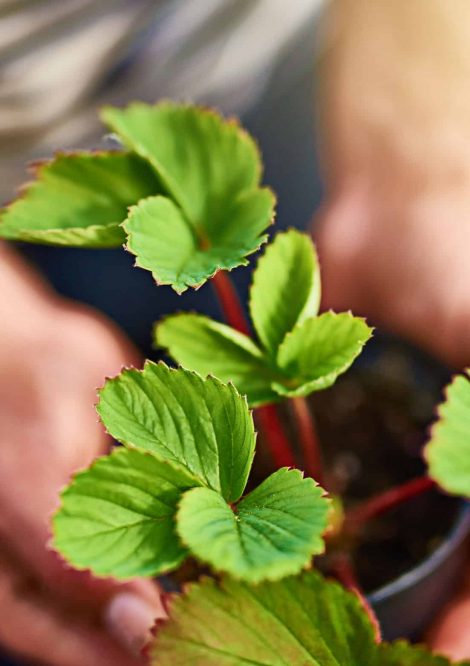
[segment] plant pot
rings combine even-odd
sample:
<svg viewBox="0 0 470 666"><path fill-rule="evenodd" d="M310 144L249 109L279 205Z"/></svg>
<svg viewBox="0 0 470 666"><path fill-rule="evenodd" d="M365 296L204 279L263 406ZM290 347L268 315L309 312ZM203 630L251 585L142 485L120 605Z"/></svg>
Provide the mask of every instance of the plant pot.
<svg viewBox="0 0 470 666"><path fill-rule="evenodd" d="M377 336L353 368L329 390L312 396L311 403L324 453L326 469L344 466L352 479L346 481L343 488L333 485L329 487L351 502L357 502L423 473L425 469L421 453L436 406L442 399L442 389L452 374L443 366L414 348L388 337ZM449 599L458 585L467 554L466 536L470 533L470 504L432 490L377 519L366 528L365 541L353 551L358 578L380 621L384 639L389 640L404 637L414 640L419 639L430 622ZM327 557L325 569L328 573Z"/></svg>
<svg viewBox="0 0 470 666"><path fill-rule="evenodd" d="M447 538L428 558L406 573L367 596L379 620L384 639L389 640L404 637L414 640L419 639L437 612L443 607L457 587L462 577L462 572L468 558L468 546L466 538L470 530L470 503L462 502L456 521Z"/></svg>

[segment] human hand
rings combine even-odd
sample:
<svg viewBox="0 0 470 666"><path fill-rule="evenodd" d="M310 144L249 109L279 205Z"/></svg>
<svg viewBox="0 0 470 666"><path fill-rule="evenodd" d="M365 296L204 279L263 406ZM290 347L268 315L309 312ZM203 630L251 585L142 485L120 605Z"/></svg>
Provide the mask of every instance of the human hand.
<svg viewBox="0 0 470 666"><path fill-rule="evenodd" d="M50 537L50 517L58 502L59 491L68 481L73 472L86 466L96 456L105 453L110 443L93 409L97 388L103 384L105 376L117 374L124 364L139 363L135 352L123 337L106 322L90 311L69 305L38 285L39 279L15 261L8 275L2 274L3 295L0 310L0 601L2 620L0 624L0 646L28 660L51 666L88 666L95 664L126 666L142 663L137 655L154 618L164 615L157 588L149 580L123 584L108 580L97 580L87 573L70 570L46 545Z"/></svg>
<svg viewBox="0 0 470 666"><path fill-rule="evenodd" d="M470 58L466 45L470 36L470 6L468 2L445 3L440 0L417 0L413 2L370 2L366 0L342 0L331 4L334 36L321 65L320 112L326 185L326 199L314 226L322 268L324 307L353 310L383 327L413 341L458 369L470 364L470 263L467 256L470 245ZM456 659L470 658L470 585L462 585L460 595L444 611L426 638L433 648Z"/></svg>

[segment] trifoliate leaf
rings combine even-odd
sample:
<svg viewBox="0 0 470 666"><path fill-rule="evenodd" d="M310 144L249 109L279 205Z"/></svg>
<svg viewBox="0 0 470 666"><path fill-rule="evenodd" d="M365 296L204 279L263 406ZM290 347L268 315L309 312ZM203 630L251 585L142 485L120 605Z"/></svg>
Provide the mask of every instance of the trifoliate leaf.
<svg viewBox="0 0 470 666"><path fill-rule="evenodd" d="M167 317L155 325L155 341L158 346L166 349L178 363L205 376L212 373L224 382L232 381L242 395L247 395L250 406L255 407L259 405L277 401L280 397L271 387L272 382L281 379L267 363L263 353L250 338L227 326L202 315L181 313Z"/></svg>
<svg viewBox="0 0 470 666"><path fill-rule="evenodd" d="M373 666L376 652L373 629L356 596L346 591L337 583L327 582L316 572L307 572L301 575L274 582L265 582L255 586L226 578L219 584L209 579L192 586L188 593L175 599L171 607L169 619L159 628L151 652L153 666L240 666L244 665L275 666Z"/></svg>
<svg viewBox="0 0 470 666"><path fill-rule="evenodd" d="M429 443L425 446L425 456L429 465L429 474L443 489L450 493L470 497L470 389L469 370L463 375L456 376L448 387L446 399L440 406L438 410L438 420L432 429Z"/></svg>
<svg viewBox="0 0 470 666"><path fill-rule="evenodd" d="M183 469L158 459L151 454L135 450L117 449L110 455L99 459L87 470L76 475L72 482L61 495L61 507L53 519L53 545L75 568L89 568L96 574L113 576L119 578L156 575L177 567L187 555L175 531L175 514L177 505L183 492L197 485L198 481Z"/></svg>
<svg viewBox="0 0 470 666"><path fill-rule="evenodd" d="M126 219L129 206L150 195L158 193L161 189L154 171L147 163L135 154L115 152L103 153L91 153L82 152L71 154L58 154L53 160L40 164L37 169L37 179L29 185L19 198L4 210L0 217L0 237L45 244L91 247L113 247L121 245L125 239L124 231L119 225Z"/></svg>
<svg viewBox="0 0 470 666"><path fill-rule="evenodd" d="M128 247L137 257L137 265L152 271L157 282L172 285L177 292L201 285L219 269L231 269L247 263L246 256L257 250L266 239L263 233L273 219L275 199L269 190L260 187L261 163L258 151L252 139L234 122L225 120L214 112L194 107L165 103L152 106L137 103L124 109L106 108L103 114L104 121L121 137L125 144L153 165L169 197L166 206L159 197L135 208L125 226L129 237Z"/></svg>
<svg viewBox="0 0 470 666"><path fill-rule="evenodd" d="M233 381L241 394L246 395L250 406L255 407L280 401L285 397L305 396L314 391L329 387L350 366L372 333L365 321L348 313L336 314L329 312L317 317L320 295L320 274L314 246L309 236L293 230L278 235L259 262L251 289L250 309L260 340L260 345L229 327L202 316L191 314L171 315L155 326L155 340L158 346L165 348L177 362L204 375L212 373L224 381ZM186 238L182 229L180 238ZM144 234L140 240L145 243Z"/></svg>
<svg viewBox="0 0 470 666"><path fill-rule="evenodd" d="M279 367L289 378L285 382L273 384L273 388L281 395L292 397L297 396L305 396L316 390L321 390L332 385L339 375L348 369L373 332L362 318L353 317L350 313L339 313L328 312L317 317L309 319L295 327L292 333L288 334L279 348L277 362Z"/></svg>
<svg viewBox="0 0 470 666"><path fill-rule="evenodd" d="M294 577L253 585L226 577L219 583L210 578L192 585L186 594L174 598L168 620L160 624L151 649L152 666L287 666L450 666L450 660L433 655L422 647L411 646L402 641L389 645L382 643L377 645L374 640L374 630L357 597L335 582L325 580L318 572L310 571ZM469 666L470 662L459 662L460 666Z"/></svg>
<svg viewBox="0 0 470 666"><path fill-rule="evenodd" d="M250 294L250 307L251 317L260 340L269 354L275 357L279 346L285 337L296 325L301 323L306 319L317 315L320 302L321 291L319 266L314 245L309 236L292 229L284 233L278 234L262 256L254 273Z"/></svg>
<svg viewBox="0 0 470 666"><path fill-rule="evenodd" d="M158 457L181 464L203 484L221 493L228 502L236 501L244 490L253 459L255 443L254 424L245 399L240 396L233 385L226 385L212 377L204 379L197 374L180 368L174 371L161 362L157 364L147 361L143 370L124 370L118 377L108 380L101 391L97 410L109 433L122 443L153 452Z"/></svg>
<svg viewBox="0 0 470 666"><path fill-rule="evenodd" d="M235 506L231 508L219 494L206 488L196 488L187 492L182 498L177 518L178 534L194 555L218 571L225 571L237 578L253 582L258 582L265 579L274 580L299 571L309 563L313 555L325 550L322 535L326 528L329 504L322 491L311 478L303 478L300 471L283 468L273 474Z"/></svg>

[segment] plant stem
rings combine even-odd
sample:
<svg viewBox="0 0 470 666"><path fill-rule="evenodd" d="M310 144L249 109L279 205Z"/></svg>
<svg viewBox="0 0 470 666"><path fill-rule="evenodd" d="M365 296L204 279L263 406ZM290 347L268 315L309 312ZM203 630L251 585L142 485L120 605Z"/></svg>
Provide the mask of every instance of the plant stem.
<svg viewBox="0 0 470 666"><path fill-rule="evenodd" d="M301 443L304 463L307 474L317 481L321 485L323 485L323 478L321 452L314 422L308 403L304 397L296 397L291 400L291 404L296 418L296 424L299 438Z"/></svg>
<svg viewBox="0 0 470 666"><path fill-rule="evenodd" d="M272 457L277 468L282 467L296 467L296 461L282 423L275 405L265 405L256 409L256 416L260 429L269 444Z"/></svg>
<svg viewBox="0 0 470 666"><path fill-rule="evenodd" d="M250 337L250 330L242 307L237 293L232 281L225 271L220 270L213 276L212 281L217 297L220 306L226 321L231 327L244 334Z"/></svg>
<svg viewBox="0 0 470 666"><path fill-rule="evenodd" d="M335 557L334 563L332 567L332 571L340 582L349 590L356 594L359 599L364 610L368 616L373 626L375 634L375 639L377 643L381 643L381 629L377 618L358 582L351 559L346 553L338 553Z"/></svg>
<svg viewBox="0 0 470 666"><path fill-rule="evenodd" d="M267 405L256 409L256 415L259 426L270 449L271 455L276 467L296 467L296 462L291 447L275 405ZM237 293L232 281L225 271L218 271L211 280L225 319L230 326L250 337L250 333L246 318Z"/></svg>
<svg viewBox="0 0 470 666"><path fill-rule="evenodd" d="M354 533L366 522L394 508L402 503L431 489L437 484L429 477L423 476L411 480L399 486L394 487L367 500L347 512L345 522L345 532Z"/></svg>

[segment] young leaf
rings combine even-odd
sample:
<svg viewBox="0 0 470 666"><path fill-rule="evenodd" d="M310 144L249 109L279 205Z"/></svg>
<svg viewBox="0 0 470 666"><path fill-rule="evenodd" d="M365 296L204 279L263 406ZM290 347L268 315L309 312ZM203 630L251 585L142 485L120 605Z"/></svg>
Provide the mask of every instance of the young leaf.
<svg viewBox="0 0 470 666"><path fill-rule="evenodd" d="M279 581L251 585L226 577L220 583L208 578L191 586L187 594L176 597L171 605L169 619L160 624L151 649L152 666L255 666L450 666L450 660L433 655L422 647L411 646L402 641L391 645L374 643L374 630L357 597L336 583L327 581L314 570ZM460 666L469 666L470 662L460 662Z"/></svg>
<svg viewBox="0 0 470 666"><path fill-rule="evenodd" d="M78 473L62 494L62 505L53 518L53 546L76 568L90 568L97 575L110 575L120 578L156 575L177 567L187 555L175 531L175 512L182 493L190 488L198 485L198 481L181 468L157 459L151 454L135 450L117 449L110 455L98 459L88 470Z"/></svg>
<svg viewBox="0 0 470 666"><path fill-rule="evenodd" d="M190 314L178 314L166 318L155 326L155 340L157 345L166 349L177 362L204 375L213 373L224 381L233 381L241 394L246 395L250 406L255 407L280 401L284 397L305 396L314 391L329 387L351 364L373 332L364 321L347 313L336 314L329 312L317 317L320 294L320 275L314 247L309 237L292 230L278 235L259 262L252 287L250 308L263 349L245 335L206 317Z"/></svg>
<svg viewBox="0 0 470 666"><path fill-rule="evenodd" d="M348 369L370 337L372 332L363 319L354 317L349 313L339 313L328 312L317 317L309 319L295 327L292 333L288 334L279 348L277 364L289 378L285 383L277 383L272 386L280 395L292 397L297 396L305 396L316 390L321 390L332 385L339 375Z"/></svg>
<svg viewBox="0 0 470 666"><path fill-rule="evenodd" d="M4 210L0 218L0 237L45 244L90 247L113 247L121 245L125 239L124 231L119 225L126 219L128 206L137 203L140 199L159 192L160 188L156 175L148 164L135 154L122 152L96 153L79 152L72 154L58 154L53 160L40 164L37 168L37 179L31 183L20 197Z"/></svg>
<svg viewBox="0 0 470 666"><path fill-rule="evenodd" d="M446 400L438 409L438 421L432 428L430 441L425 448L425 456L429 465L429 474L443 489L450 493L470 497L470 387L469 370L463 375L456 376L448 387Z"/></svg>
<svg viewBox="0 0 470 666"><path fill-rule="evenodd" d="M152 106L137 103L124 109L106 108L103 114L104 121L123 139L124 143L152 164L172 201L168 200L166 205L158 198L134 209L125 226L128 237L128 247L137 257L137 265L152 271L157 282L172 285L177 292L201 285L219 269L230 269L247 263L246 256L256 251L267 238L262 234L273 219L274 197L269 190L260 187L261 163L258 151L252 139L233 121L225 121L214 112L194 107L165 103Z"/></svg>
<svg viewBox="0 0 470 666"><path fill-rule="evenodd" d="M376 649L372 627L357 598L337 584L327 582L316 572L307 572L302 575L275 582L267 582L252 586L226 577L220 585L209 579L191 587L188 594L176 598L171 607L169 620L160 626L151 652L153 666L235 666L253 664L269 666L368 666L373 664Z"/></svg>
<svg viewBox="0 0 470 666"><path fill-rule="evenodd" d="M199 287L219 269L229 270L247 262L241 257L256 250L260 242L253 246L249 243L249 234L245 240L239 230L250 220L255 221L267 211L269 215L273 204L269 190L256 190L240 197L226 214L231 223L229 230L220 229L218 237L211 240L204 240L195 228L189 225L180 208L170 199L160 196L152 197L141 202L137 206L133 207L124 227L128 237L127 248L137 257L136 265L152 272L154 278L158 284L171 285L177 293L182 293L189 287ZM229 236L230 229L238 230L238 235Z"/></svg>
<svg viewBox="0 0 470 666"><path fill-rule="evenodd" d="M306 319L317 315L320 302L321 289L319 265L314 245L309 236L292 229L286 232L278 234L262 256L254 273L250 294L250 313L258 336L268 353L275 358L279 346L285 337L296 325L301 323Z"/></svg>
<svg viewBox="0 0 470 666"><path fill-rule="evenodd" d="M156 456L182 465L205 485L222 494L228 502L236 501L244 490L254 455L255 438L253 421L246 402L237 392L233 385L226 385L212 377L204 379L197 374L183 369L172 370L162 363L157 364L147 361L143 370L124 370L118 377L108 380L101 391L97 410L109 433L122 443L153 452Z"/></svg>
<svg viewBox="0 0 470 666"><path fill-rule="evenodd" d="M212 373L224 382L232 381L243 396L247 394L250 406L255 407L259 405L278 401L279 397L271 387L272 382L281 379L283 375L278 375L267 364L263 353L250 338L227 326L202 315L181 313L167 317L155 325L154 338L157 345L168 350L169 354L180 364L205 376Z"/></svg>
<svg viewBox="0 0 470 666"><path fill-rule="evenodd" d="M299 571L309 563L313 555L323 551L324 543L321 536L326 529L329 504L322 491L311 478L303 478L300 471L283 468L273 474L234 507L230 507L219 494L206 488L195 488L187 492L182 498L177 517L177 529L182 540L196 557L210 564L218 571L225 571L237 578L253 582L258 582L265 579L273 580Z"/></svg>

